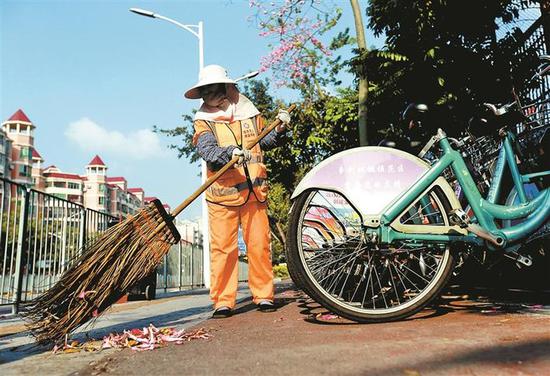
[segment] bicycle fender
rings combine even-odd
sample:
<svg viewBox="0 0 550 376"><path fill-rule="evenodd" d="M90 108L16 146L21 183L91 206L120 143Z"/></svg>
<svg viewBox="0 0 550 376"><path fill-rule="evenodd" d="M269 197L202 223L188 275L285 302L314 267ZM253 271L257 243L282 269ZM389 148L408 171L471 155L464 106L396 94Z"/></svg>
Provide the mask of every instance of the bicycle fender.
<svg viewBox="0 0 550 376"><path fill-rule="evenodd" d="M386 207L410 187L430 168L429 164L414 155L397 149L382 147L367 146L347 150L334 155L321 162L305 175L292 194L291 199L294 199L304 192L312 188L338 192L346 198L362 215L380 215ZM460 208L460 204L448 182L440 177L436 182L443 190L453 208Z"/></svg>

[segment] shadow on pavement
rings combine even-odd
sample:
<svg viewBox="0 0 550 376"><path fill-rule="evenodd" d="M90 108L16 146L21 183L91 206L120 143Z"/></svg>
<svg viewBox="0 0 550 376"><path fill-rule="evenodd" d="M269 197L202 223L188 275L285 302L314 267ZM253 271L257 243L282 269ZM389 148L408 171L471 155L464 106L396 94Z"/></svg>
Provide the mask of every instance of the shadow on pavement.
<svg viewBox="0 0 550 376"><path fill-rule="evenodd" d="M462 288L459 286L453 286L437 300L438 305L452 311L462 311L467 313L487 315L488 314L505 314L509 313L520 314L539 314L550 315L550 293L542 291L511 289L479 288Z"/></svg>
<svg viewBox="0 0 550 376"><path fill-rule="evenodd" d="M550 339L536 340L511 344L500 344L479 349L452 354L434 354L434 358L430 360L423 359L419 364L395 364L385 369L377 370L376 375L402 375L406 369L405 374L421 374L425 372L440 374L445 374L445 370L455 370L461 366L471 367L477 365L492 365L496 375L499 374L498 367L500 365L504 366L514 364L520 365L526 363L546 359L550 353Z"/></svg>
<svg viewBox="0 0 550 376"><path fill-rule="evenodd" d="M468 313L486 315L514 313L521 314L541 314L550 315L550 293L525 290L477 288L464 288L460 286L451 286L433 303L428 307L415 315L402 321L423 320L442 316L451 312L464 311ZM301 314L307 316L304 320L309 323L321 325L358 325L359 323L336 316L301 291L297 291L297 298L293 300L298 301Z"/></svg>
<svg viewBox="0 0 550 376"><path fill-rule="evenodd" d="M304 294L300 291L296 291L293 282L283 282L275 285L275 296L274 303L277 310L281 309L281 308L290 303L295 301L300 298ZM248 297L239 303L236 307L234 311L234 315L237 315L256 310L257 309L256 305L252 301L252 297Z"/></svg>

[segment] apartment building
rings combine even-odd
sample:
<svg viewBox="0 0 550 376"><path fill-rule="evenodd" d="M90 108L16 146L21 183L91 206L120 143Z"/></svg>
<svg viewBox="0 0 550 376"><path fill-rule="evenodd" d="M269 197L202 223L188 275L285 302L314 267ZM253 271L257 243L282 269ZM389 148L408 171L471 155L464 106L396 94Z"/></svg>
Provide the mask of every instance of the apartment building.
<svg viewBox="0 0 550 376"><path fill-rule="evenodd" d="M40 154L33 147L32 154L32 174L33 188L41 191L45 191L46 186L45 181L45 177L43 174L42 164L44 161Z"/></svg>
<svg viewBox="0 0 550 376"><path fill-rule="evenodd" d="M0 131L0 176L28 186L51 195L83 205L88 208L122 218L139 210L145 203L145 194L143 188L128 188L128 183L124 177L107 177L108 168L101 158L97 155L85 166L85 174L81 175L62 171L54 165L43 168L44 159L34 147L34 125L23 111L19 108L9 119L2 123Z"/></svg>
<svg viewBox="0 0 550 376"><path fill-rule="evenodd" d="M83 191L82 187L83 183L82 178L78 174L66 173L61 171L55 166L49 166L43 170L42 175L45 187L43 191L51 195L74 202L79 204L83 204Z"/></svg>
<svg viewBox="0 0 550 376"><path fill-rule="evenodd" d="M7 135L3 127L0 130L0 177L9 178L11 173L10 169L11 153L11 144L12 142Z"/></svg>
<svg viewBox="0 0 550 376"><path fill-rule="evenodd" d="M144 197L143 201L145 205L146 205L153 201L158 199L158 198L154 196L150 196L148 197ZM171 212L171 208L168 204L162 203L162 205L166 212L169 213Z"/></svg>
<svg viewBox="0 0 550 376"><path fill-rule="evenodd" d="M7 154L11 161L11 170L8 175L7 171L5 176L15 182L29 186L33 186L32 173L32 167L33 161L32 156L32 152L34 148L34 125L23 111L19 109L7 120L2 123L2 129L11 142L10 154Z"/></svg>
<svg viewBox="0 0 550 376"><path fill-rule="evenodd" d="M97 155L85 166L86 174L81 178L84 182L83 194L84 196L84 206L91 209L101 212L108 213L110 212L110 193L107 186L107 167L100 157Z"/></svg>
<svg viewBox="0 0 550 376"><path fill-rule="evenodd" d="M186 243L191 244L195 244L200 242L199 238L201 233L202 233L201 228L201 223L200 219L193 221L185 219L176 219L175 222L176 229L177 229L181 236L181 239Z"/></svg>
<svg viewBox="0 0 550 376"><path fill-rule="evenodd" d="M110 210L111 214L120 217L124 217L139 210L143 205L143 199L144 193L142 188L128 188L127 180L123 177L108 177L106 180L108 188L110 192ZM142 193L138 196L133 192Z"/></svg>

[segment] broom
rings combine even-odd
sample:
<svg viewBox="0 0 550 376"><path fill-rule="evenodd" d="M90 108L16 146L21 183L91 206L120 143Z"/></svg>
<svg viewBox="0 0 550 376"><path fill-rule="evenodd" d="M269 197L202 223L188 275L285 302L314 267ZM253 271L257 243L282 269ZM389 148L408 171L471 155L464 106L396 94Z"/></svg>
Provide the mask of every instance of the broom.
<svg viewBox="0 0 550 376"><path fill-rule="evenodd" d="M84 246L80 256L53 287L27 304L22 312L28 328L39 344L58 343L83 324L96 318L122 297L129 288L133 286L146 275L151 274L173 244L177 243L181 238L173 222L174 218L238 161L238 156L233 158L168 215L159 200L155 200L135 214L104 232L98 239ZM278 119L262 131L258 137L249 143L245 148L250 149L282 122ZM288 108L289 113L295 109L294 104Z"/></svg>

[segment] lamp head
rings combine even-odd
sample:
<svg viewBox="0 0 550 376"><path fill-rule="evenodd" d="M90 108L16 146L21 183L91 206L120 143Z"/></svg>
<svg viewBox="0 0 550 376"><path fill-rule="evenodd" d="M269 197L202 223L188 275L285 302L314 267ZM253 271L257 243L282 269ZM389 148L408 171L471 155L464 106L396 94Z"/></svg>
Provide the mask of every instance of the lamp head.
<svg viewBox="0 0 550 376"><path fill-rule="evenodd" d="M155 13L147 10L145 10L138 8L130 8L129 10L134 13L144 16L155 18Z"/></svg>
<svg viewBox="0 0 550 376"><path fill-rule="evenodd" d="M237 82L243 80L252 78L258 75L259 73L259 71L254 71L236 79L234 80Z"/></svg>

